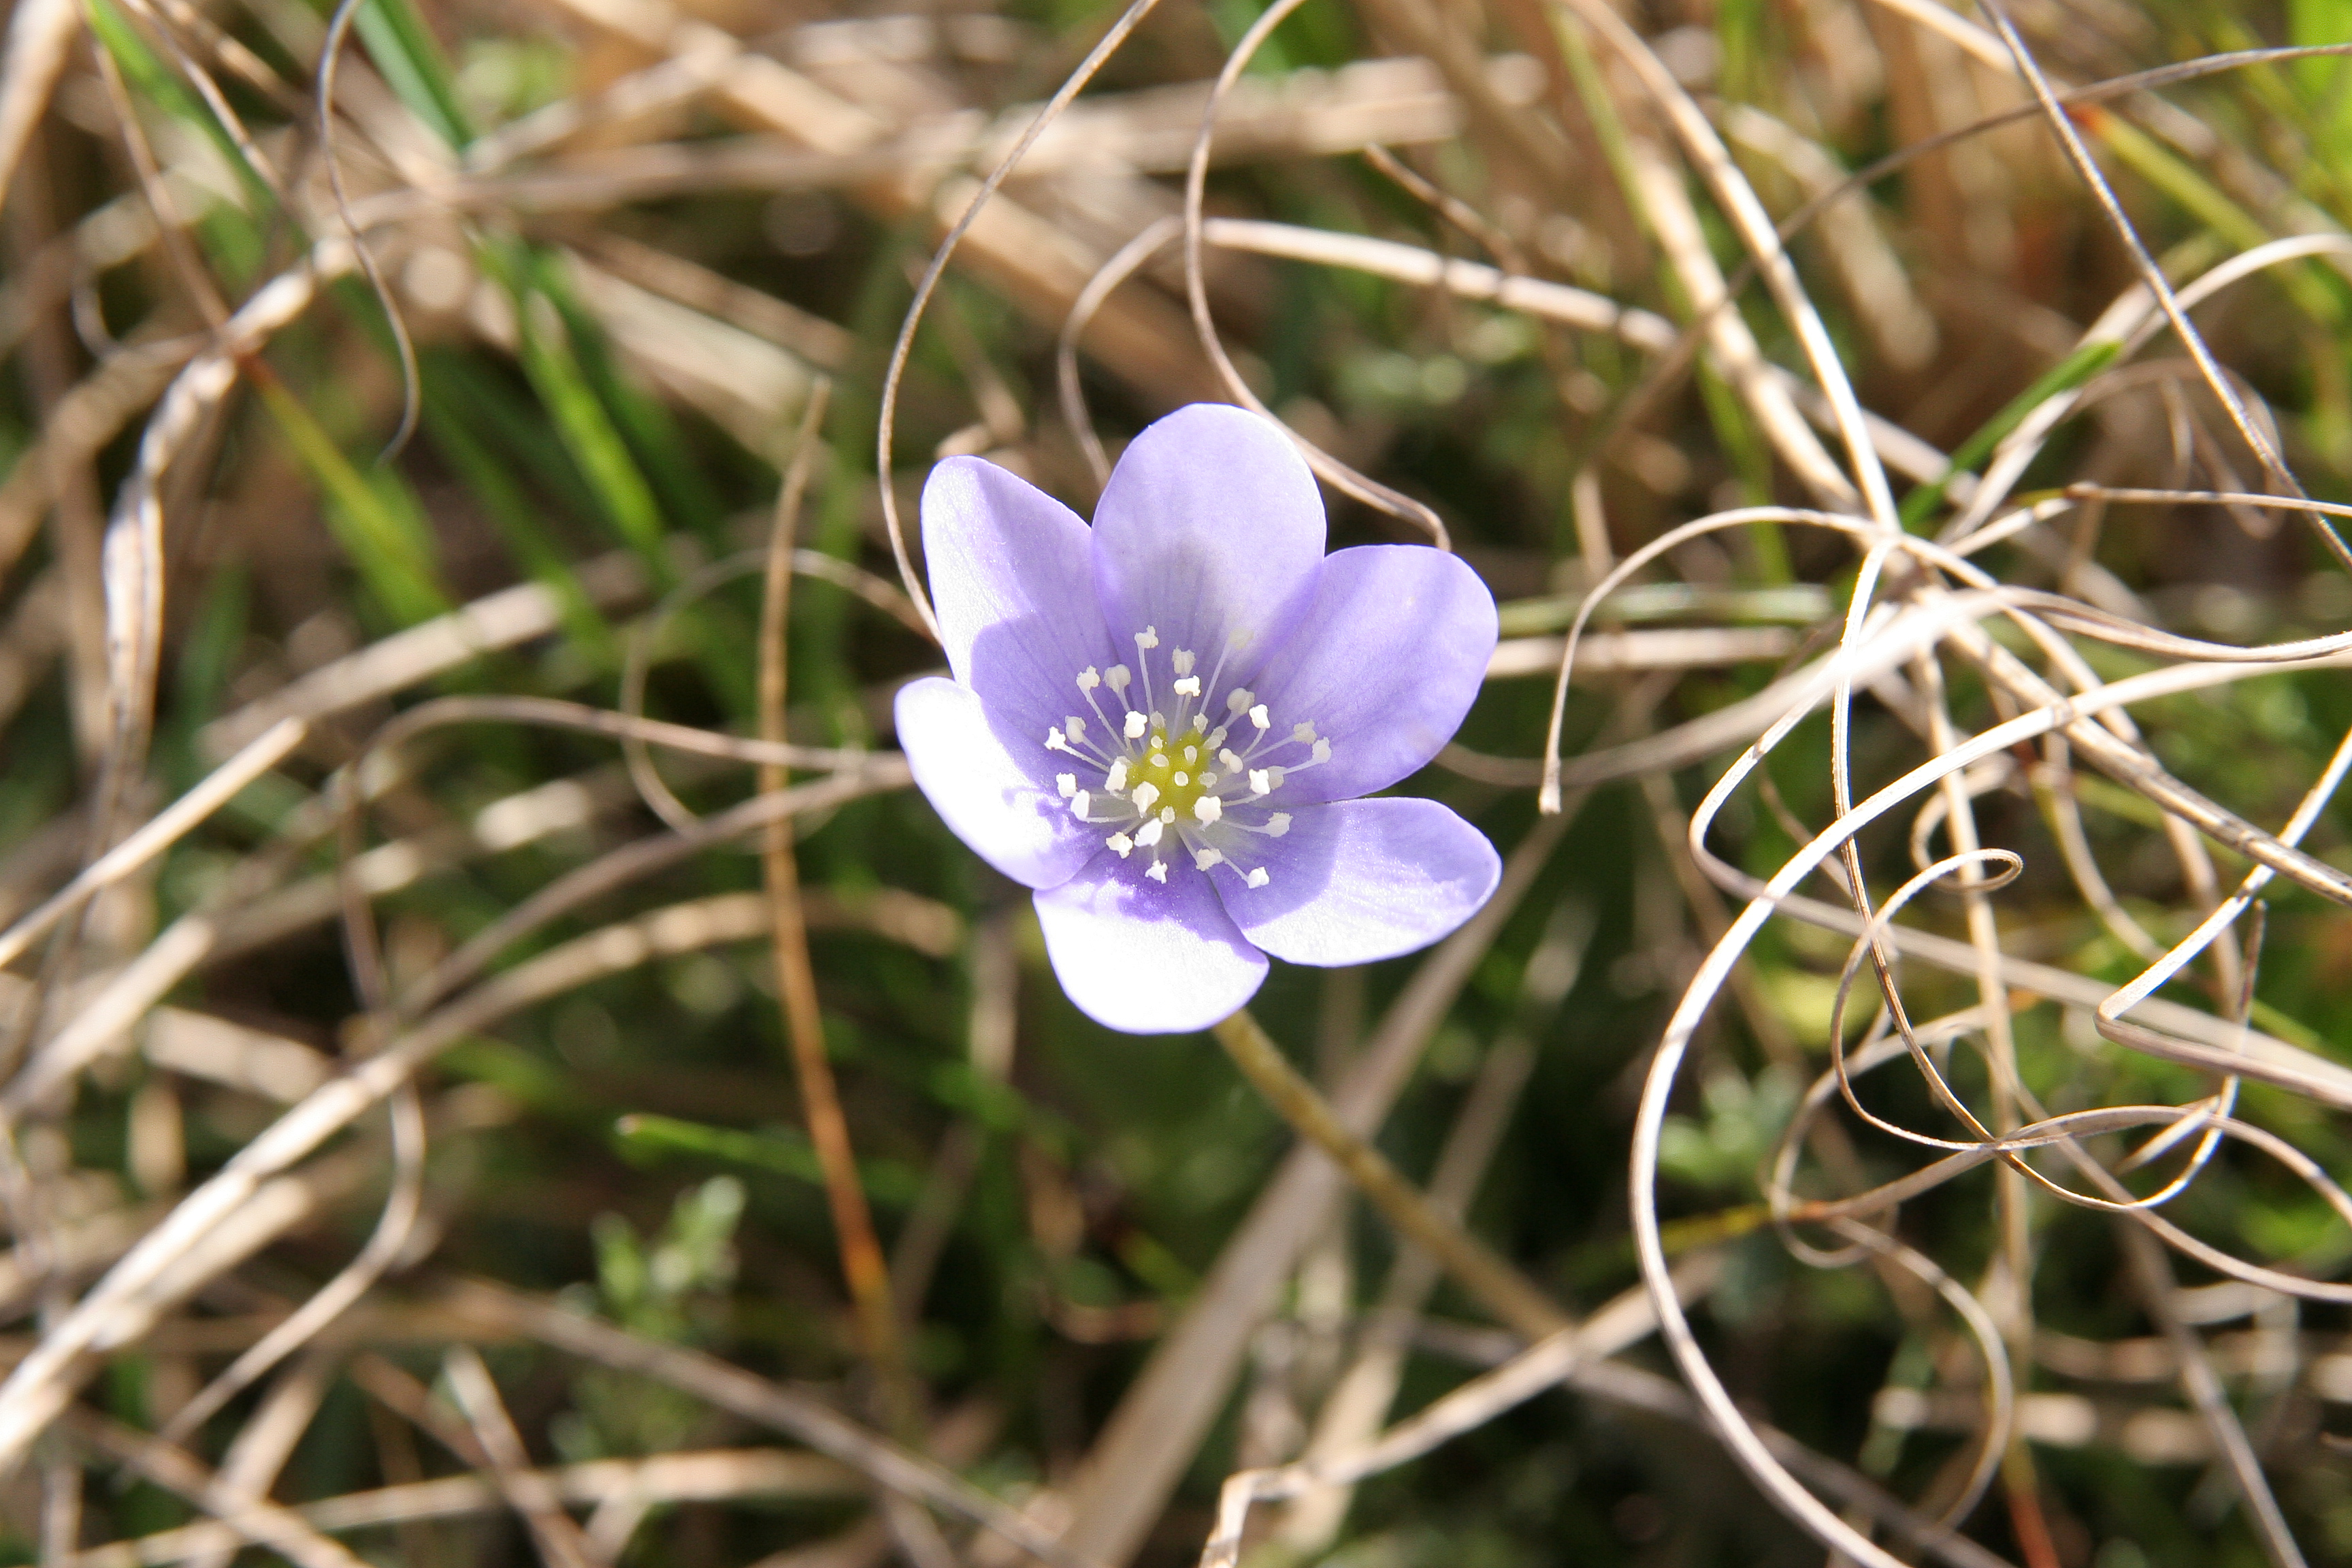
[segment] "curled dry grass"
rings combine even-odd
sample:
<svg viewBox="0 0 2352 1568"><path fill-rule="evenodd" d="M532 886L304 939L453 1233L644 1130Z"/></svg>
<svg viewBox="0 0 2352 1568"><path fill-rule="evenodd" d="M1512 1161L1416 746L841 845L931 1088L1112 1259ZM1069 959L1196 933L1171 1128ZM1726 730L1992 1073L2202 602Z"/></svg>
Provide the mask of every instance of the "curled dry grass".
<svg viewBox="0 0 2352 1568"><path fill-rule="evenodd" d="M1952 11L1925 0L1621 12L1598 0L875 15L595 0L492 7L18 0L0 59L0 172L11 202L0 342L22 368L0 498L0 1296L16 1325L0 1405L0 1512L18 1560L76 1564L538 1554L546 1563L1051 1563L1519 1556L1902 1563L2326 1562L2352 1550L2337 1419L2350 1401L2343 906L2352 896L2332 799L2352 758L2342 494L2352 457L2346 15L2312 0L2268 44L2227 8ZM1202 396L1284 419L1330 489L1339 532L1461 549L1505 600L1489 696L1427 779L1507 847L1495 903L1430 953L1365 973L1285 975L1219 1036L1271 1113L1192 1046L1104 1039L1055 994L1020 900L948 844L886 744L889 689L930 661L905 498L930 456L981 451L1082 502L1107 474L1108 434Z"/></svg>

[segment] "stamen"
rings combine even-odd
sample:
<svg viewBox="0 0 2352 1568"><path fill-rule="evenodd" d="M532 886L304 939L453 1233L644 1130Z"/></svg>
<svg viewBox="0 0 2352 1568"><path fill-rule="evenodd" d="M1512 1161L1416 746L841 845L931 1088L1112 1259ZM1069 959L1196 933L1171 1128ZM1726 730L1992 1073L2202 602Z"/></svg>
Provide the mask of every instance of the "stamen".
<svg viewBox="0 0 2352 1568"><path fill-rule="evenodd" d="M1182 754L1184 762L1189 765L1197 763L1199 756L1199 747L1192 745L1188 745L1184 747Z"/></svg>
<svg viewBox="0 0 2352 1568"><path fill-rule="evenodd" d="M1248 717L1258 731L1265 731L1270 728L1271 721L1266 705L1261 703L1248 709Z"/></svg>
<svg viewBox="0 0 2352 1568"><path fill-rule="evenodd" d="M1222 801L1215 795L1202 795L1194 802L1193 812L1197 819L1204 824L1213 824L1220 820L1223 815Z"/></svg>
<svg viewBox="0 0 2352 1568"><path fill-rule="evenodd" d="M1252 889L1262 888L1269 884L1270 875L1266 868L1261 867L1253 868L1247 872L1244 878L1245 884Z"/></svg>
<svg viewBox="0 0 2352 1568"><path fill-rule="evenodd" d="M1175 673L1179 676L1190 676L1195 666L1195 655L1193 651L1181 648L1172 651L1171 661Z"/></svg>
<svg viewBox="0 0 2352 1568"><path fill-rule="evenodd" d="M1128 712L1122 732L1128 740L1140 739L1149 724L1148 716L1140 711L1131 710Z"/></svg>
<svg viewBox="0 0 2352 1568"><path fill-rule="evenodd" d="M1170 764L1170 759L1164 752L1155 751L1148 757L1148 765L1156 768L1167 768Z"/></svg>
<svg viewBox="0 0 2352 1568"><path fill-rule="evenodd" d="M1327 739L1318 739L1314 743L1312 753L1313 763L1318 764L1327 763L1330 760L1332 753L1331 742Z"/></svg>
<svg viewBox="0 0 2352 1568"><path fill-rule="evenodd" d="M1172 689L1178 694L1183 696L1199 696L1201 689L1201 679L1196 676L1189 676L1175 680L1172 684Z"/></svg>
<svg viewBox="0 0 2352 1568"><path fill-rule="evenodd" d="M1303 743L1314 742L1317 738L1316 725L1310 721L1297 723L1294 727L1291 737L1293 741Z"/></svg>
<svg viewBox="0 0 2352 1568"><path fill-rule="evenodd" d="M1237 714L1250 708L1256 700L1255 694L1244 688L1236 688L1229 692L1226 700L1229 711Z"/></svg>
<svg viewBox="0 0 2352 1568"><path fill-rule="evenodd" d="M1181 787L1189 785L1192 781L1190 775L1186 773L1179 771L1172 774L1171 783L1177 786Z"/></svg>
<svg viewBox="0 0 2352 1568"><path fill-rule="evenodd" d="M1075 773L1065 773L1056 774L1055 780L1057 792L1062 798L1070 799L1076 794L1076 777Z"/></svg>
<svg viewBox="0 0 2352 1568"><path fill-rule="evenodd" d="M1292 821L1292 815L1286 813L1276 813L1271 816L1262 830L1269 837L1279 837L1286 834Z"/></svg>
<svg viewBox="0 0 2352 1568"><path fill-rule="evenodd" d="M1244 759L1229 748L1219 750L1217 755L1219 761L1231 772L1242 772L1244 766Z"/></svg>
<svg viewBox="0 0 2352 1568"><path fill-rule="evenodd" d="M1125 793L1129 773L1129 760L1123 756L1114 761L1106 777L1104 787L1113 794Z"/></svg>
<svg viewBox="0 0 2352 1568"><path fill-rule="evenodd" d="M1160 809L1158 821L1163 824L1172 824L1175 820L1176 814L1174 806L1164 806Z"/></svg>
<svg viewBox="0 0 2352 1568"><path fill-rule="evenodd" d="M1204 871L1223 861L1224 858L1220 851L1213 847L1194 850L1193 854L1196 868Z"/></svg>
<svg viewBox="0 0 2352 1568"><path fill-rule="evenodd" d="M1108 847L1115 850L1123 859L1129 857L1135 847L1135 842L1123 831L1109 836L1106 841Z"/></svg>
<svg viewBox="0 0 2352 1568"><path fill-rule="evenodd" d="M1091 793L1084 790L1078 790L1071 797L1073 815L1083 820L1089 818Z"/></svg>
<svg viewBox="0 0 2352 1568"><path fill-rule="evenodd" d="M1227 728L1221 725L1210 732L1205 740L1205 743L1212 748L1223 747L1227 736Z"/></svg>
<svg viewBox="0 0 2352 1568"><path fill-rule="evenodd" d="M1065 722L1068 735L1074 742L1084 742L1087 732L1087 722L1083 718L1076 716L1067 716Z"/></svg>
<svg viewBox="0 0 2352 1568"><path fill-rule="evenodd" d="M1268 768L1265 769L1252 769L1248 771L1249 786L1254 796L1261 797L1270 793L1278 784L1276 776L1278 770Z"/></svg>
<svg viewBox="0 0 2352 1568"><path fill-rule="evenodd" d="M1137 807L1143 812L1150 812L1161 794L1158 786L1147 781L1138 785L1132 793L1131 798Z"/></svg>
<svg viewBox="0 0 2352 1568"><path fill-rule="evenodd" d="M1163 823L1155 817L1144 824L1134 836L1134 843L1140 847L1150 847L1160 842L1164 830Z"/></svg>
<svg viewBox="0 0 2352 1568"><path fill-rule="evenodd" d="M1149 650L1159 646L1160 640L1154 626L1149 626L1142 631L1135 634L1134 640L1139 650Z"/></svg>
<svg viewBox="0 0 2352 1568"><path fill-rule="evenodd" d="M1103 680L1114 692L1123 695L1129 686L1132 677L1130 669L1123 664L1115 664L1103 673Z"/></svg>
<svg viewBox="0 0 2352 1568"><path fill-rule="evenodd" d="M1145 874L1147 878L1164 884L1168 878L1167 863L1163 860L1158 860L1146 869Z"/></svg>
<svg viewBox="0 0 2352 1568"><path fill-rule="evenodd" d="M1090 692L1102 684L1102 677L1095 667L1088 666L1076 676L1076 684L1082 691Z"/></svg>
<svg viewBox="0 0 2352 1568"><path fill-rule="evenodd" d="M1215 772L1204 770L1198 775L1200 784L1204 789L1215 785L1219 776Z"/></svg>

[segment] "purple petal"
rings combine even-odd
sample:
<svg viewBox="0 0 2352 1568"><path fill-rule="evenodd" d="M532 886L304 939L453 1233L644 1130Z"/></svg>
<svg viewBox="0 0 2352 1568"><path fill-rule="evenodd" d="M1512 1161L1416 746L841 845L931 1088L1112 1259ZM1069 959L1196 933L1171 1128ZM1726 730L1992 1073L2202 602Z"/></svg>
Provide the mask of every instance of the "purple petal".
<svg viewBox="0 0 2352 1568"><path fill-rule="evenodd" d="M1283 804L1349 799L1388 787L1426 765L1454 734L1479 689L1498 634L1493 595L1461 559L1426 546L1393 545L1346 549L1325 559L1314 597L1295 630L1259 678L1256 693L1269 710L1277 737L1305 721L1332 742L1332 758L1285 784L1273 798ZM1287 766L1307 761L1307 747L1291 742L1265 752L1267 761Z"/></svg>
<svg viewBox="0 0 2352 1568"><path fill-rule="evenodd" d="M1095 594L1089 529L1065 506L1007 470L975 458L959 457L936 464L926 484L921 505L923 540L931 588L950 669L988 704L993 720L1043 741L1047 728L1072 713L1088 715L1074 679L1083 668L1108 664L1114 658Z"/></svg>
<svg viewBox="0 0 2352 1568"><path fill-rule="evenodd" d="M1049 957L1067 995L1083 1012L1111 1028L1137 1034L1188 1032L1206 1027L1235 1011L1255 993L1267 970L1266 959L1240 933L1204 876L1181 856L1169 860L1170 879L1164 886L1145 879L1143 853L1124 860L1107 849L1065 883L1035 893L1034 901Z"/></svg>
<svg viewBox="0 0 2352 1568"><path fill-rule="evenodd" d="M951 679L930 677L911 681L897 693L895 711L898 738L919 787L955 836L1003 874L1033 889L1066 881L1102 847L1103 834L1075 818L1052 787L1053 758L1040 744L1014 736L1003 739L978 695Z"/></svg>
<svg viewBox="0 0 2352 1568"><path fill-rule="evenodd" d="M1322 502L1312 475L1286 436L1273 422L1228 405L1193 405L1179 410L1144 429L1122 454L1096 510L1095 570L1104 613L1124 658L1133 663L1131 637L1154 626L1164 647L1196 650L1205 673L1224 660L1227 681L1244 679L1293 626L1322 558L1326 530ZM1228 657L1228 639L1237 635L1247 638Z"/></svg>
<svg viewBox="0 0 2352 1568"><path fill-rule="evenodd" d="M1252 889L1221 868L1215 874L1218 892L1240 929L1263 951L1290 962L1325 966L1366 963L1412 951L1450 933L1491 897L1501 871L1498 855L1484 835L1447 807L1424 798L1391 797L1315 805L1296 813L1289 832L1280 840L1255 839L1271 878L1266 887Z"/></svg>

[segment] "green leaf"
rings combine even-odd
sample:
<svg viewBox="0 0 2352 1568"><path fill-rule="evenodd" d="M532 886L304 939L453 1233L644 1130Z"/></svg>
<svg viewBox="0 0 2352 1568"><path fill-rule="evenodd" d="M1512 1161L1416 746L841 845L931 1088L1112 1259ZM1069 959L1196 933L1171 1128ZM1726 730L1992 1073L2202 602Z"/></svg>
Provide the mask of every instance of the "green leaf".
<svg viewBox="0 0 2352 1568"><path fill-rule="evenodd" d="M2105 341L2084 344L2040 377L1955 449L1942 477L1912 491L1900 505L1900 518L1906 528L1916 531L1941 503L1952 479L1982 464L2002 439L2017 429L2034 410L2052 398L2079 387L2111 363L2122 347L2117 342Z"/></svg>
<svg viewBox="0 0 2352 1568"><path fill-rule="evenodd" d="M657 1115L632 1114L614 1122L614 1136L623 1153L643 1159L681 1152L785 1176L822 1187L824 1180L822 1166L807 1136L795 1129L773 1129L756 1131L723 1128ZM877 1204L903 1206L914 1202L924 1187L921 1174L896 1161L870 1160L860 1163L860 1178L869 1198Z"/></svg>
<svg viewBox="0 0 2352 1568"><path fill-rule="evenodd" d="M289 447L327 494L327 521L379 604L401 626L412 625L448 611L452 605L440 585L436 549L417 500L395 473L382 468L365 475L353 466L301 402L266 367L255 366L250 377Z"/></svg>

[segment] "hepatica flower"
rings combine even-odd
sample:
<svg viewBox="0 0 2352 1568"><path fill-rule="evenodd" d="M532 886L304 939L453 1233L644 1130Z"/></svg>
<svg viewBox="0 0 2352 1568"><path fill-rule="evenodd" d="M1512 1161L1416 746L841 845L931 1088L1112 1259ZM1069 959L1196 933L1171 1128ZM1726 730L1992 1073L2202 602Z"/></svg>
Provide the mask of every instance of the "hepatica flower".
<svg viewBox="0 0 2352 1568"><path fill-rule="evenodd" d="M1109 1027L1135 1033L1190 1031L1221 1020L1255 993L1272 956L1317 966L1366 963L1423 947L1457 927L1492 895L1500 864L1487 839L1448 808L1423 798L1364 798L1424 766L1453 733L1475 694L1497 636L1492 596L1459 559L1425 546L1361 546L1325 555L1325 514L1311 474L1277 426L1239 408L1200 404L1158 421L1129 445L1104 490L1093 526L1012 473L975 458L949 458L933 468L922 500L923 543L951 675L910 682L897 698L897 731L919 785L950 828L991 865L1031 889L1055 973L1076 1005Z"/></svg>

